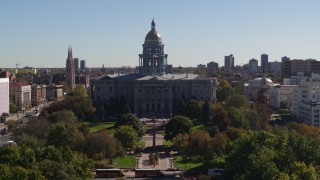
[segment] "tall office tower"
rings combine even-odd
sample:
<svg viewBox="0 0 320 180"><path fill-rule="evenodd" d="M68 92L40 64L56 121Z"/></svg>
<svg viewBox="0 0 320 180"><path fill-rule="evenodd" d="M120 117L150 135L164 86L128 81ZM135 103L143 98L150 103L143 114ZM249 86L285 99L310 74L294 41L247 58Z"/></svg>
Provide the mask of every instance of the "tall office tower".
<svg viewBox="0 0 320 180"><path fill-rule="evenodd" d="M258 60L254 59L251 59L249 62L249 73L253 74L257 73L258 69Z"/></svg>
<svg viewBox="0 0 320 180"><path fill-rule="evenodd" d="M81 60L80 63L80 70L85 70L86 66L86 64L85 60Z"/></svg>
<svg viewBox="0 0 320 180"><path fill-rule="evenodd" d="M164 75L166 71L165 72L165 68L167 64L167 54L164 54L164 45L161 38L160 33L156 31L155 24L154 20L152 20L151 25L151 30L147 33L143 46L143 54L139 54L139 70L140 74L147 75L155 76L156 75Z"/></svg>
<svg viewBox="0 0 320 180"><path fill-rule="evenodd" d="M214 73L218 72L219 68L219 66L217 62L212 61L208 63L207 64L207 75L209 76L213 76L214 74Z"/></svg>
<svg viewBox="0 0 320 180"><path fill-rule="evenodd" d="M262 73L265 73L267 68L268 62L268 55L266 54L262 54L261 57L261 65Z"/></svg>
<svg viewBox="0 0 320 180"><path fill-rule="evenodd" d="M78 72L79 70L79 58L74 58L74 64L75 72Z"/></svg>
<svg viewBox="0 0 320 180"><path fill-rule="evenodd" d="M225 66L225 69L232 71L234 67L234 58L233 54L228 55L230 56L225 56L225 64L224 62Z"/></svg>
<svg viewBox="0 0 320 180"><path fill-rule="evenodd" d="M68 86L68 87L71 91L74 90L75 86L75 69L74 62L72 54L72 49L70 46L68 49L68 56L66 62L66 83Z"/></svg>

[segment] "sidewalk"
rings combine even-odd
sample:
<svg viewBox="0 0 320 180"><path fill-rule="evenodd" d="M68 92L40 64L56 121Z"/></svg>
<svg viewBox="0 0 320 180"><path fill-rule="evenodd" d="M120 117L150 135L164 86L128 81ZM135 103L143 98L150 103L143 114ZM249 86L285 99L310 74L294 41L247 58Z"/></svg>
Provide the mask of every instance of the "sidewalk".
<svg viewBox="0 0 320 180"><path fill-rule="evenodd" d="M137 168L148 169L153 169L168 170L166 169L170 168L170 164L169 160L170 158L165 156L164 153L165 152L159 152L160 154L159 160L157 164L155 165L151 164L149 160L149 154L147 153L142 153L142 155L139 159L137 164ZM151 138L153 136L149 135L145 135L144 137L149 139L145 140L145 147L152 147L153 142ZM163 145L164 138L161 134L157 134L156 137L156 145Z"/></svg>

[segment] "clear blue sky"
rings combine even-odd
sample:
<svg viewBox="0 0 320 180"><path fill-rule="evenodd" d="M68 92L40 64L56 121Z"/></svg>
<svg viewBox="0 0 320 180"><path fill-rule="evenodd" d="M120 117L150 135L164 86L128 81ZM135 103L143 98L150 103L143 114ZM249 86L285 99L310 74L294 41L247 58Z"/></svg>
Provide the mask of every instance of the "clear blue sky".
<svg viewBox="0 0 320 180"><path fill-rule="evenodd" d="M1 0L0 5L0 67L14 67L17 62L22 64L21 66L46 67L65 67L68 46L72 44L74 57L86 60L87 67L101 67L103 63L107 67L138 66L138 54L142 53L142 46L145 36L150 29L151 19L155 18L156 28L161 34L165 47L165 51L168 55L168 63L177 66L194 66L212 61L218 62L223 67L224 55L235 54L235 63L240 65L246 63L252 58L258 59L260 64L260 55L266 52L269 56L269 61L280 60L284 55L294 59L301 59L314 58L320 61L320 0L314 0L179 0L163 0L159 1L141 0L54 0L50 1L36 0Z"/></svg>

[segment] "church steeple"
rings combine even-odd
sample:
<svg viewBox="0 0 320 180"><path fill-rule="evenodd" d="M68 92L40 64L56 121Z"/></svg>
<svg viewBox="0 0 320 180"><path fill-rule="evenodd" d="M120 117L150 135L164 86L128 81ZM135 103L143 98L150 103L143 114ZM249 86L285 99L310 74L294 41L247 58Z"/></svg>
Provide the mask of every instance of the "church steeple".
<svg viewBox="0 0 320 180"><path fill-rule="evenodd" d="M72 48L70 45L68 48L68 54L67 59L71 60L72 59L73 60L72 52Z"/></svg>
<svg viewBox="0 0 320 180"><path fill-rule="evenodd" d="M74 60L72 54L72 48L70 45L68 48L68 55L66 61L66 82L68 86L71 91L75 88L75 75Z"/></svg>
<svg viewBox="0 0 320 180"><path fill-rule="evenodd" d="M151 30L155 30L155 26L154 17L151 24Z"/></svg>

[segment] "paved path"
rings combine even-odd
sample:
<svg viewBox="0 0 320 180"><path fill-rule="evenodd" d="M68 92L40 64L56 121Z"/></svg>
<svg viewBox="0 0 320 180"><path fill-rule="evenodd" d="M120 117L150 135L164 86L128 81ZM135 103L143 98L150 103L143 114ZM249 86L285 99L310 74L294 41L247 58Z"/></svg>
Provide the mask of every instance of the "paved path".
<svg viewBox="0 0 320 180"><path fill-rule="evenodd" d="M159 154L159 159L158 163L155 164L157 165L153 165L149 160L149 153L142 153L142 156L140 157L138 161L137 168L152 168L156 169L165 170L169 168L170 167L169 162L169 158L165 156L165 152L158 152ZM145 148L151 147L152 149L153 143L153 136L150 134L145 134L147 135L143 136L142 140L145 141ZM164 137L160 134L156 134L156 145L163 145ZM148 128L153 127L148 123L146 127ZM161 124L156 124L159 125Z"/></svg>

